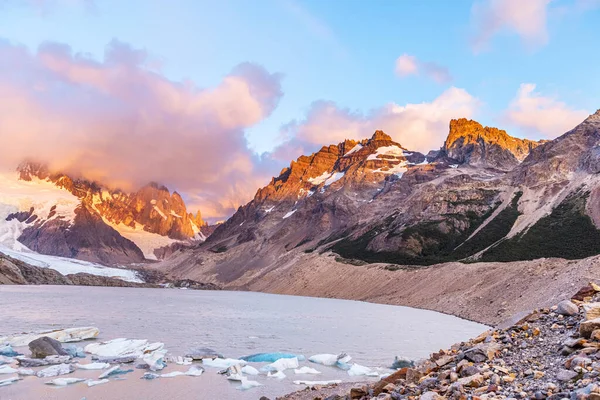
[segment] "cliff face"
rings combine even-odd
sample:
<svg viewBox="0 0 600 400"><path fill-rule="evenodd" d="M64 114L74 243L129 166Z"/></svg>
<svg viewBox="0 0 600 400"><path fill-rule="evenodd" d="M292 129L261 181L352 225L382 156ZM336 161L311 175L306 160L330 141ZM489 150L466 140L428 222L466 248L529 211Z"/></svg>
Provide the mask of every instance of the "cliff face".
<svg viewBox="0 0 600 400"><path fill-rule="evenodd" d="M496 128L484 127L476 121L463 119L451 120L449 133L442 150L451 158L456 160L460 163L466 163L471 165L495 168L505 171L510 170L523 161L532 150L544 142L537 142L525 139L520 139L509 136L505 131Z"/></svg>

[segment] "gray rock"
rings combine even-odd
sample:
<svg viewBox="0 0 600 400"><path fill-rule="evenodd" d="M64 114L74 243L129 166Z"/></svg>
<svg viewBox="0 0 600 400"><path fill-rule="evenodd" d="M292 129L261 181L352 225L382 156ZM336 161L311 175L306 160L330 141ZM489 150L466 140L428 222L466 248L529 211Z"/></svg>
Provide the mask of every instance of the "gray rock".
<svg viewBox="0 0 600 400"><path fill-rule="evenodd" d="M429 391L424 393L420 396L420 400L437 400L441 398L437 393L432 391Z"/></svg>
<svg viewBox="0 0 600 400"><path fill-rule="evenodd" d="M56 355L61 356L70 355L62 346L60 342L56 340L45 336L34 340L29 343L29 348L32 354L32 358L44 358L50 356Z"/></svg>
<svg viewBox="0 0 600 400"><path fill-rule="evenodd" d="M212 349L208 348L194 348L187 353L185 357L195 360L223 358L223 355Z"/></svg>
<svg viewBox="0 0 600 400"><path fill-rule="evenodd" d="M579 375L576 372L568 370L560 370L556 376L556 379L559 381L565 382L573 380L573 379Z"/></svg>
<svg viewBox="0 0 600 400"><path fill-rule="evenodd" d="M563 300L557 304L557 308L556 313L566 316L572 316L578 314L579 311L578 306L569 300Z"/></svg>

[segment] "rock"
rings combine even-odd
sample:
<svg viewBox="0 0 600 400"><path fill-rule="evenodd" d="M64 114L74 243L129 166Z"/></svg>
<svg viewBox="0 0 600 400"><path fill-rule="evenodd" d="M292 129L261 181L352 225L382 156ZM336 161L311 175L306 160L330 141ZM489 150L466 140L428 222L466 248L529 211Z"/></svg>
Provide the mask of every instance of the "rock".
<svg viewBox="0 0 600 400"><path fill-rule="evenodd" d="M590 320L600 318L600 305L599 301L594 303L586 303L582 304L585 314L585 320Z"/></svg>
<svg viewBox="0 0 600 400"><path fill-rule="evenodd" d="M414 369L408 368L406 371L406 378L405 378L408 383L418 383L422 376L423 378L423 373L420 372Z"/></svg>
<svg viewBox="0 0 600 400"><path fill-rule="evenodd" d="M544 377L545 375L546 374L542 371L534 371L533 375L534 379L540 379Z"/></svg>
<svg viewBox="0 0 600 400"><path fill-rule="evenodd" d="M573 379L579 375L576 372L568 370L560 370L556 376L557 381L565 382L573 380Z"/></svg>
<svg viewBox="0 0 600 400"><path fill-rule="evenodd" d="M600 329L595 329L590 336L590 338L591 340L600 341Z"/></svg>
<svg viewBox="0 0 600 400"><path fill-rule="evenodd" d="M60 342L56 340L49 337L41 337L30 342L29 347L33 358L44 358L48 356L58 355L61 356L70 355L62 346Z"/></svg>
<svg viewBox="0 0 600 400"><path fill-rule="evenodd" d="M429 391L424 393L420 396L420 400L438 400L442 399L442 397L438 395L438 393L431 391Z"/></svg>
<svg viewBox="0 0 600 400"><path fill-rule="evenodd" d="M578 307L574 303L569 300L564 300L560 302L559 302L557 306L556 313L561 314L559 315L569 316L576 315L579 311Z"/></svg>
<svg viewBox="0 0 600 400"><path fill-rule="evenodd" d="M472 387L476 388L481 386L482 385L484 381L484 377L480 374L476 374L474 375L458 379L457 383L465 387Z"/></svg>
<svg viewBox="0 0 600 400"><path fill-rule="evenodd" d="M597 319L588 320L580 323L580 335L585 338L590 338L593 331L597 329L600 329L600 318L595 318Z"/></svg>
<svg viewBox="0 0 600 400"><path fill-rule="evenodd" d="M355 387L350 390L350 398L353 399L360 399L368 395L367 389L363 387L359 388Z"/></svg>
<svg viewBox="0 0 600 400"><path fill-rule="evenodd" d="M210 348L203 347L201 348L195 348L190 350L185 356L194 360L201 360L210 358L211 359L220 358L224 358L223 355L214 350Z"/></svg>

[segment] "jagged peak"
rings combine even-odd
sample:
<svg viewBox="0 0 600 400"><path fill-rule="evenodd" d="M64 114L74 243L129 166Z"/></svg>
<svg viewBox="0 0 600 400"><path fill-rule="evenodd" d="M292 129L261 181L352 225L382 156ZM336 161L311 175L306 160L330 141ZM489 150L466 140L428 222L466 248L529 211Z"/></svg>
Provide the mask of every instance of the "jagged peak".
<svg viewBox="0 0 600 400"><path fill-rule="evenodd" d="M372 136L370 140L373 141L392 141L392 140L391 136L390 136L381 130L376 130Z"/></svg>

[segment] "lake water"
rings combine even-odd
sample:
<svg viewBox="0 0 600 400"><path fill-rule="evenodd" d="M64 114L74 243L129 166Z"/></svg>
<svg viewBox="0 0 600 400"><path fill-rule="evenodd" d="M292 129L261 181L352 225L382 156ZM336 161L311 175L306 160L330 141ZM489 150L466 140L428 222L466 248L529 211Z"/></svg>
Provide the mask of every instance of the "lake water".
<svg viewBox="0 0 600 400"><path fill-rule="evenodd" d="M486 330L486 326L439 313L405 307L382 305L353 301L243 292L61 286L0 286L0 336L22 332L83 326L97 326L101 332L98 339L107 340L122 337L164 342L171 355L183 355L192 347L210 347L232 358L262 352L284 351L309 356L321 353L348 353L356 363L370 367L389 367L397 355L415 359L427 357L430 353L477 335ZM260 376L251 378L265 385L243 392L236 390L237 382L229 382L210 367L201 377L180 377L150 381L140 380L143 371L137 370L124 376L124 380L89 388L84 383L58 389L42 385L43 379L28 377L16 384L0 388L0 399L101 399L257 399L264 395L271 398L304 388L293 384L292 380L365 380L365 378L350 378L345 371L306 362L300 362L324 372L320 375L295 375L293 370L284 371L288 377L280 381ZM68 377L96 378L101 372L79 370ZM169 365L164 371L187 370L187 366ZM263 364L251 364L258 368Z"/></svg>

